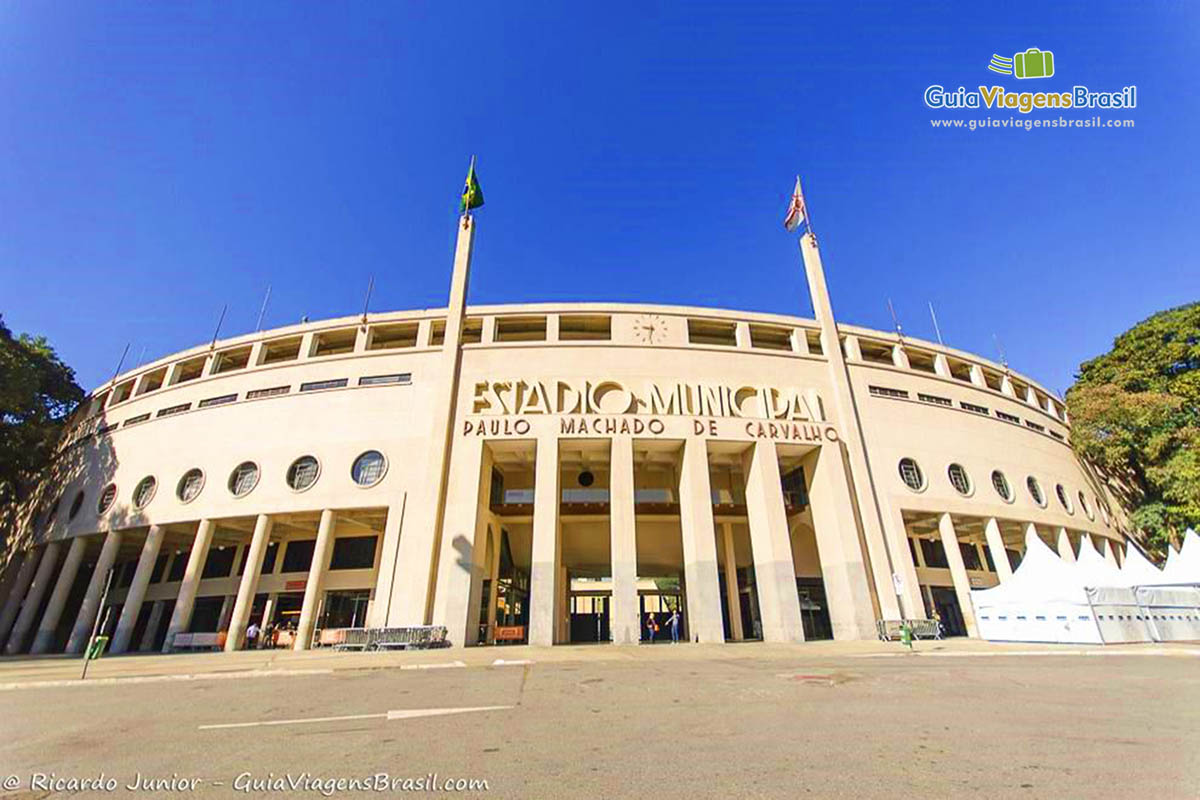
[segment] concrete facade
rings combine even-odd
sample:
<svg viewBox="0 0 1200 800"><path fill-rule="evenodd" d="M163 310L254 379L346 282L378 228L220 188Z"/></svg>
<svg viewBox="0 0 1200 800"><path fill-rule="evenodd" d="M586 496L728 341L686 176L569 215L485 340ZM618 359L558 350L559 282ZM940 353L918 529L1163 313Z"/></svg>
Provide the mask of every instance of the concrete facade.
<svg viewBox="0 0 1200 800"><path fill-rule="evenodd" d="M952 632L974 633L968 590L1008 579L1029 525L1065 555L1087 534L1114 561L1122 555L1129 523L1113 484L1074 456L1064 406L1051 392L1000 364L929 342L835 322L815 239L806 234L800 246L818 319L698 308L616 304L464 305L476 222L461 220L448 308L312 322L223 340L138 367L97 388L80 408L3 556L9 595L0 599L0 644L7 653L81 651L98 613L115 652L171 648L178 634L225 631L224 648L242 648L249 625L285 627L288 647L318 646L332 628L439 624L456 646L516 639L542 645L593 640L635 644L679 610L681 639L696 641L872 638L876 620L938 615ZM114 579L101 607L109 565Z"/></svg>

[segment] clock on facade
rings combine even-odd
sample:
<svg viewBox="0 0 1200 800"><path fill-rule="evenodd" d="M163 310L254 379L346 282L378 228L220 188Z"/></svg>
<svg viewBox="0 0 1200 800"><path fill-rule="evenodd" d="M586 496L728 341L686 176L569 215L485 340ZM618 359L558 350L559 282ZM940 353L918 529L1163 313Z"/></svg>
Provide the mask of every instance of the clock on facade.
<svg viewBox="0 0 1200 800"><path fill-rule="evenodd" d="M667 326L667 320L663 317L652 313L635 317L633 324L633 331L635 340L642 343L651 344L661 343L665 338Z"/></svg>

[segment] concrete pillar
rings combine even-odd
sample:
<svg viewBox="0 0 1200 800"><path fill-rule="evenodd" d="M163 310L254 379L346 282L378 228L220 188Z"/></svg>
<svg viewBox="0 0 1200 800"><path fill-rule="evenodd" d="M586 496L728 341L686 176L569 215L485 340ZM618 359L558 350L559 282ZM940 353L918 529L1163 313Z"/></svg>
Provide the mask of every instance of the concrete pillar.
<svg viewBox="0 0 1200 800"><path fill-rule="evenodd" d="M536 448L535 479L530 586L530 601L528 644L549 646L555 642L559 613L558 593L556 586L560 565L558 522L560 500L558 442L553 436L537 439Z"/></svg>
<svg viewBox="0 0 1200 800"><path fill-rule="evenodd" d="M245 568L242 574L224 646L226 652L236 651L241 648L252 608L273 523L272 518L264 513L257 516L253 534L249 547Z"/></svg>
<svg viewBox="0 0 1200 800"><path fill-rule="evenodd" d="M265 627L271 619L277 600L278 594L273 592L268 594L264 607L263 613L260 622L260 628Z"/></svg>
<svg viewBox="0 0 1200 800"><path fill-rule="evenodd" d="M65 652L71 654L78 654L83 652L86 647L99 610L100 601L108 579L108 575L114 564L122 541L122 532L118 530L111 530L106 535L73 627Z"/></svg>
<svg viewBox="0 0 1200 800"><path fill-rule="evenodd" d="M733 524L725 522L721 524L723 543L723 564L726 587L726 604L728 609L730 624L730 634L733 641L744 641L744 636L740 611L740 594L737 577L737 564L733 533Z"/></svg>
<svg viewBox="0 0 1200 800"><path fill-rule="evenodd" d="M680 516L686 592L686 625L691 639L703 643L725 641L721 612L720 588L717 570L716 536L712 510L712 496L706 440L693 437L685 441L680 472ZM782 510L782 494L777 482L780 506ZM797 602L793 582L792 601ZM788 567L792 563L788 548ZM787 534L785 523L784 532L785 539Z"/></svg>
<svg viewBox="0 0 1200 800"><path fill-rule="evenodd" d="M215 526L213 520L200 520L190 551L173 612L164 641L163 653L171 652L174 638L177 634L187 632L190 626L198 587L210 546Z"/></svg>
<svg viewBox="0 0 1200 800"><path fill-rule="evenodd" d="M876 607L872 600L870 572L865 561L865 552L854 512L854 499L849 485L843 451L837 442L829 442L808 456L804 462L806 477L809 482L810 507L833 635L836 640L874 639L877 635L875 626ZM894 614L886 613L887 618L895 619L901 614L890 579L886 590L891 593ZM905 576L906 591L917 585L915 569L910 578ZM902 523L892 534L905 535Z"/></svg>
<svg viewBox="0 0 1200 800"><path fill-rule="evenodd" d="M764 642L800 642L805 640L795 581L794 565L775 444L768 440L759 440L752 448L744 466L747 481L746 500Z"/></svg>
<svg viewBox="0 0 1200 800"><path fill-rule="evenodd" d="M1111 539L1105 537L1103 541L1102 554L1107 562L1115 568L1119 568L1113 545Z"/></svg>
<svg viewBox="0 0 1200 800"><path fill-rule="evenodd" d="M885 501L884 504L890 516L890 525L885 526L885 534L889 536L889 544L893 557L893 571L900 577L900 585L898 593L902 618L917 619L925 617L925 609L920 590L920 585L909 542L908 532L902 510ZM893 579L893 589L895 589L895 579Z"/></svg>
<svg viewBox="0 0 1200 800"><path fill-rule="evenodd" d="M637 561L633 440L627 436L618 436L611 439L610 499L610 541L612 588L610 626L613 642L619 644L638 644L640 637L640 619L637 590Z"/></svg>
<svg viewBox="0 0 1200 800"><path fill-rule="evenodd" d="M9 587L3 606L0 610L0 646L5 642L19 611L23 600L34 577L42 552L40 548L29 547L21 553L20 562L15 567L10 563L9 570L16 569L16 574Z"/></svg>
<svg viewBox="0 0 1200 800"><path fill-rule="evenodd" d="M151 610L143 636L138 649L139 652L148 652L153 650L157 630L161 623L163 613L166 605L166 601L160 600L152 604Z"/></svg>
<svg viewBox="0 0 1200 800"><path fill-rule="evenodd" d="M310 648L316 623L317 607L321 597L324 579L332 549L335 515L332 510L326 509L322 511L299 619L296 632L294 650L306 650Z"/></svg>
<svg viewBox="0 0 1200 800"><path fill-rule="evenodd" d="M1061 559L1069 563L1074 563L1076 558L1069 536L1067 529L1064 527L1059 527L1056 534L1057 552Z"/></svg>
<svg viewBox="0 0 1200 800"><path fill-rule="evenodd" d="M939 376L945 378L952 378L953 374L947 358L944 354L939 353L934 355L934 363L935 373Z"/></svg>
<svg viewBox="0 0 1200 800"><path fill-rule="evenodd" d="M471 438L460 442L452 454L447 488L448 494L440 539L441 544L432 623L447 626L449 641L456 646L478 644L483 583L490 517L490 489L493 460L491 452L480 439Z"/></svg>
<svg viewBox="0 0 1200 800"><path fill-rule="evenodd" d="M939 532L951 574L957 599L969 637L977 637L978 633L970 593L970 585L952 519L950 513L942 513L939 517Z"/></svg>
<svg viewBox="0 0 1200 800"><path fill-rule="evenodd" d="M109 649L110 654L125 653L129 649L134 630L166 529L158 525L152 525L148 532L140 555L132 582L127 592L120 618Z"/></svg>
<svg viewBox="0 0 1200 800"><path fill-rule="evenodd" d="M988 518L985 525L985 534L994 567L1001 583L1012 577L1012 570L1004 544L998 522L995 518Z"/></svg>
<svg viewBox="0 0 1200 800"><path fill-rule="evenodd" d="M376 581L375 599L368 616L368 627L382 627L387 625L393 606L396 576L400 567L399 560L400 539L406 512L407 492L403 492L398 499L389 506L382 539L378 571Z"/></svg>
<svg viewBox="0 0 1200 800"><path fill-rule="evenodd" d="M970 364L970 378L973 385L983 388L987 388L987 384L985 375L981 366L977 364Z"/></svg>
<svg viewBox="0 0 1200 800"><path fill-rule="evenodd" d="M44 545L39 564L8 639L5 652L10 655L22 652L27 637L36 620L36 614L40 610L41 602L52 580L61 549L61 541L54 541Z"/></svg>
<svg viewBox="0 0 1200 800"><path fill-rule="evenodd" d="M49 652L55 643L57 629L71 589L77 576L79 567L86 550L87 543L85 537L74 537L71 543L39 626L30 653L37 654Z"/></svg>

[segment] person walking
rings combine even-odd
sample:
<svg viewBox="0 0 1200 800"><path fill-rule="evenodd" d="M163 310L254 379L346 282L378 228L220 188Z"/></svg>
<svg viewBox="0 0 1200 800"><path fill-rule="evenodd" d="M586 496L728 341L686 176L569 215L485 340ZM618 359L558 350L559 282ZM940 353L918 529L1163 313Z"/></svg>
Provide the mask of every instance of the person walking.
<svg viewBox="0 0 1200 800"><path fill-rule="evenodd" d="M252 622L245 631L246 645L246 649L252 650L257 649L260 630L257 623Z"/></svg>
<svg viewBox="0 0 1200 800"><path fill-rule="evenodd" d="M679 642L679 630L680 616L678 608L673 608L672 613L667 621L667 625L669 626L673 645Z"/></svg>
<svg viewBox="0 0 1200 800"><path fill-rule="evenodd" d="M658 624L655 613L651 612L649 615L647 622L647 628L649 643L653 644L655 639L655 635L658 629Z"/></svg>

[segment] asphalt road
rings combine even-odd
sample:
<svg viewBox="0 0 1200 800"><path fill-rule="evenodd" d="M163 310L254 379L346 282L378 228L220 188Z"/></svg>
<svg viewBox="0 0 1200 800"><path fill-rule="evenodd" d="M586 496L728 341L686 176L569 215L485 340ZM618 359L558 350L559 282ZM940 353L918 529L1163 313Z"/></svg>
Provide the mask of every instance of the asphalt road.
<svg viewBox="0 0 1200 800"><path fill-rule="evenodd" d="M1200 796L1200 659L1194 656L1102 655L820 656L755 658L751 646L719 660L683 646L669 658L570 661L438 669L370 668L288 676L186 679L0 691L0 781L14 774L21 785L0 797L132 796L124 786L138 777L199 781L192 791L145 790L140 796L321 796L312 781L327 789L330 781L386 774L391 778L486 779L489 791L466 794L502 798L613 797L864 797L1179 798ZM57 780L115 778L116 791L76 791L77 783L30 790L33 773L53 774ZM243 792L252 781L305 781L309 789ZM482 710L418 717L387 712L478 708ZM404 796L405 792L335 791L330 796Z"/></svg>

